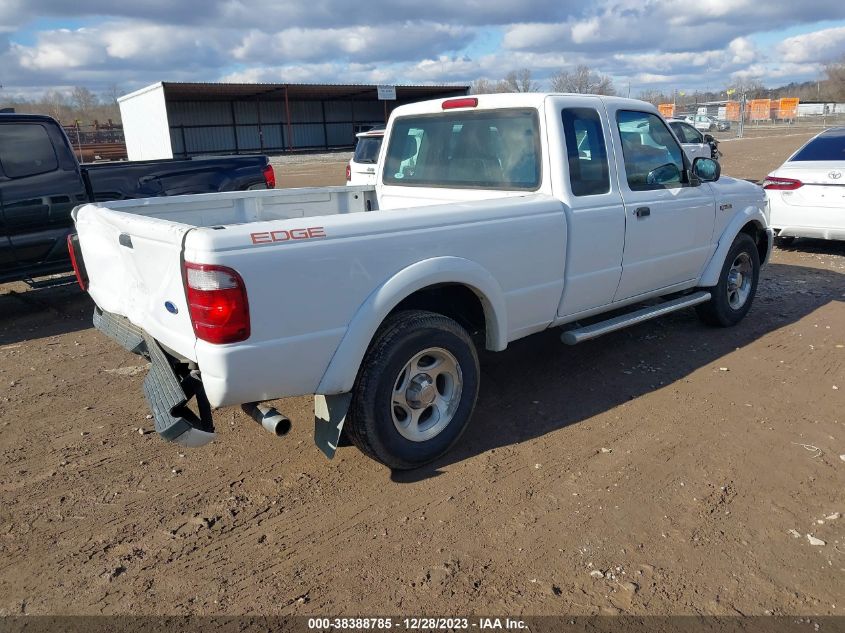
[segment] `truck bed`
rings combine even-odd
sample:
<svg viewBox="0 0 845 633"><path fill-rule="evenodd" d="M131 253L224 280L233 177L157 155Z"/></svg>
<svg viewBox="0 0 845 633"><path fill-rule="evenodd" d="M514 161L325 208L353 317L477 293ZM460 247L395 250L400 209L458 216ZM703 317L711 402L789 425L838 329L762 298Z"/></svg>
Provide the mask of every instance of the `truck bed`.
<svg viewBox="0 0 845 633"><path fill-rule="evenodd" d="M337 186L335 187L262 190L244 192L218 193L185 196L137 199L110 202L106 210L160 219L194 228L232 225L307 217L312 217L377 210L375 186Z"/></svg>

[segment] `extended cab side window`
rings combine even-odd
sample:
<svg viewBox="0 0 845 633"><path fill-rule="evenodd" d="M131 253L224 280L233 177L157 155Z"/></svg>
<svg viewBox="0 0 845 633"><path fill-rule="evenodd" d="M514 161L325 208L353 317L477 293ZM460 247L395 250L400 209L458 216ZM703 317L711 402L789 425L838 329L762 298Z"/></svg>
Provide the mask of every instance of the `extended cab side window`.
<svg viewBox="0 0 845 633"><path fill-rule="evenodd" d="M607 155L601 120L597 111L590 108L567 108L562 111L562 119L568 158L570 185L574 196L586 196L607 193L610 189L609 175Z"/></svg>
<svg viewBox="0 0 845 633"><path fill-rule="evenodd" d="M622 144L625 169L628 184L631 190L649 190L683 186L684 163L682 150L660 117L652 113L636 111L621 111L617 111L617 122Z"/></svg>
<svg viewBox="0 0 845 633"><path fill-rule="evenodd" d="M58 163L53 145L46 129L43 125L31 123L29 124L13 124L3 125L0 129L0 163L6 176L10 178L18 178L40 174L58 169Z"/></svg>

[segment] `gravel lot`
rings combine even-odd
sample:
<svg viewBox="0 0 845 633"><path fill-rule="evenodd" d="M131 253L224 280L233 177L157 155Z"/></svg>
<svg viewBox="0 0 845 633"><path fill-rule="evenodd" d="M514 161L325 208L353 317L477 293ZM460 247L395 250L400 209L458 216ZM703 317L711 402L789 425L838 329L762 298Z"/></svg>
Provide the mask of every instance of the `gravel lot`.
<svg viewBox="0 0 845 633"><path fill-rule="evenodd" d="M481 395L471 427L456 450L431 468L396 475L347 447L330 463L313 447L311 398L293 398L276 404L291 417L295 429L284 439L273 438L235 408L216 414L220 439L202 450L186 451L157 439L140 389L145 364L90 328L91 301L73 286L31 292L21 283L0 287L0 615L9 614L493 614L842 614L845 609L845 517L845 417L845 243L799 240L789 250L778 250L763 275L755 303L746 321L728 331L706 328L689 310L569 349L551 331L518 342L502 354L483 354ZM813 132L724 143L724 174L760 180ZM343 184L346 155L278 165L281 186Z"/></svg>

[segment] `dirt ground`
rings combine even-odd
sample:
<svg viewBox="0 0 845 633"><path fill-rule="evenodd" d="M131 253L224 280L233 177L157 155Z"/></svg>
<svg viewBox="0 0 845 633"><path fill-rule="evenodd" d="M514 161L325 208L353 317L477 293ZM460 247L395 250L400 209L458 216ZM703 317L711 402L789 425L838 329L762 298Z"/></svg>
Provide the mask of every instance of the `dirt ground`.
<svg viewBox="0 0 845 633"><path fill-rule="evenodd" d="M0 289L0 614L212 614L415 615L666 614L842 614L845 609L845 517L845 391L845 243L803 240L773 255L748 318L734 329L708 329L689 310L572 348L560 344L554 330L517 342L504 353L482 355L482 386L476 414L460 445L439 463L415 472L393 473L349 447L327 462L312 443L312 399L296 398L276 403L295 423L292 433L281 440L270 435L236 409L217 412L218 442L191 452L161 441L152 430L141 388L145 364L90 328L92 302L73 286L31 292L18 283ZM760 179L807 136L725 142L724 173ZM283 185L343 183L343 161L307 161L278 170Z"/></svg>

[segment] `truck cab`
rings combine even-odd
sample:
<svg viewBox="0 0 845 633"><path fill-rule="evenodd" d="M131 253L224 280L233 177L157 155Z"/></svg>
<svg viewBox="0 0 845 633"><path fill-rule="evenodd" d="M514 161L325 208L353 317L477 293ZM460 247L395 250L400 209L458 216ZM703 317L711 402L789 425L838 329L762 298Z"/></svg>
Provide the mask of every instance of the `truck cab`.
<svg viewBox="0 0 845 633"><path fill-rule="evenodd" d="M85 181L65 134L52 118L44 116L0 114L0 282L18 277L19 272L26 271L34 275L62 272L68 269L66 239L72 224L70 215L73 208L89 200Z"/></svg>

